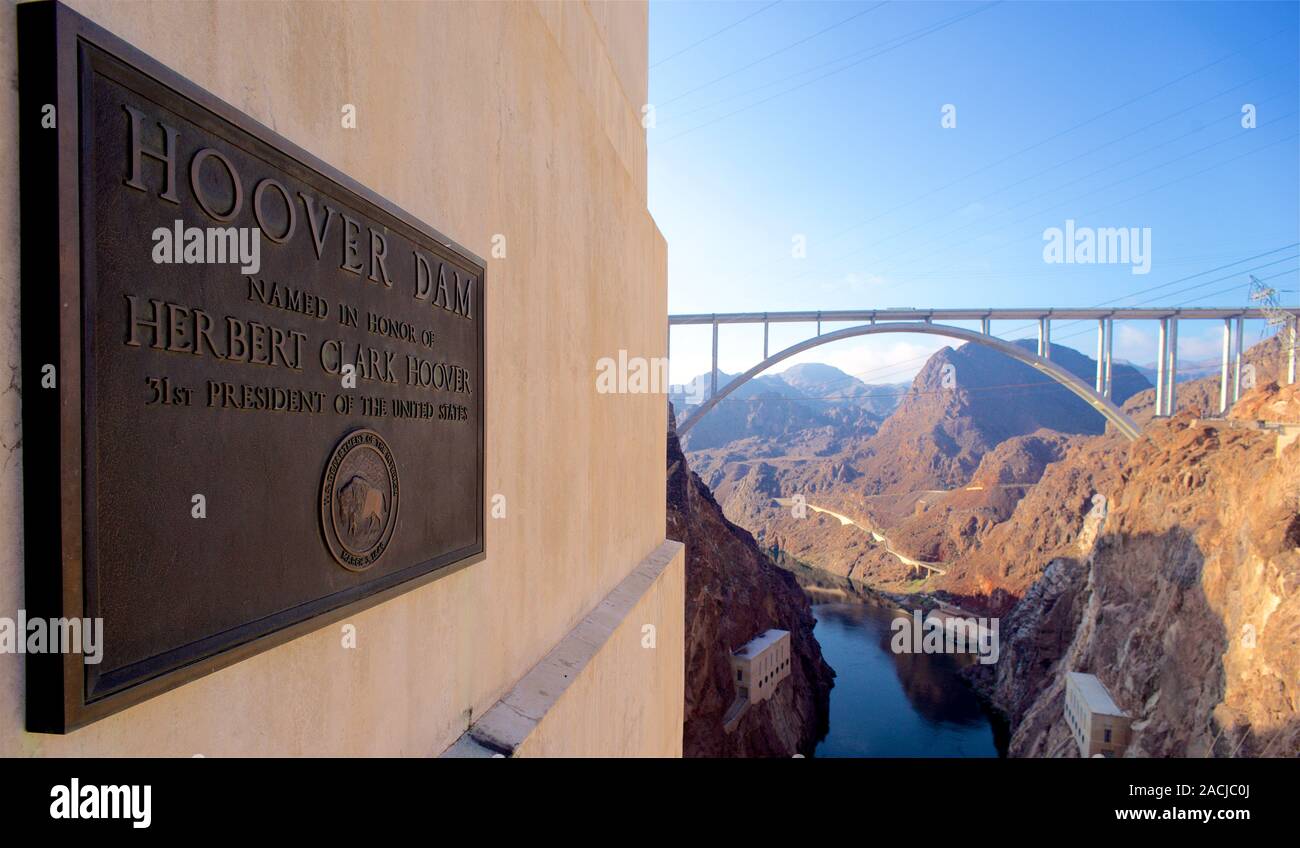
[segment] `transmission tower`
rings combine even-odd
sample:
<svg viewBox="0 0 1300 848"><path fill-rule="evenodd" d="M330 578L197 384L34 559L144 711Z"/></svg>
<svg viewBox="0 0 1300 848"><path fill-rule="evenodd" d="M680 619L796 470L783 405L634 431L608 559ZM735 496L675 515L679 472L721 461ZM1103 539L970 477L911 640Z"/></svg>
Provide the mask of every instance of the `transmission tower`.
<svg viewBox="0 0 1300 848"><path fill-rule="evenodd" d="M1268 332L1272 332L1288 323L1291 317L1289 313L1281 308L1277 290L1265 284L1252 274L1249 276L1250 282L1250 299L1264 312L1268 327Z"/></svg>
<svg viewBox="0 0 1300 848"><path fill-rule="evenodd" d="M1281 307L1277 290L1266 285L1252 274L1250 278L1250 298L1264 313L1267 327L1261 331L1270 333L1282 328L1288 329L1281 340L1283 347L1287 352L1287 383L1294 383L1296 378L1296 361L1297 329L1295 316Z"/></svg>

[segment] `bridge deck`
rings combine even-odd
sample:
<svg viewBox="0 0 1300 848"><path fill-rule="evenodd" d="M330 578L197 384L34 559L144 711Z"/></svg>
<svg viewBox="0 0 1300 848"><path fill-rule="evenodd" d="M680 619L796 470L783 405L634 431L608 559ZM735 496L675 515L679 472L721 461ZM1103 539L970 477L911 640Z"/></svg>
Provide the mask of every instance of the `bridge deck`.
<svg viewBox="0 0 1300 848"><path fill-rule="evenodd" d="M1224 307L1095 307L1091 308L908 308L886 309L676 314L669 316L669 325L760 323L820 322L827 323L843 322L985 320L1037 320L1043 318L1065 320L1106 319L1158 319L1175 317L1181 319L1268 318L1266 312L1260 308ZM1280 310L1300 317L1300 307L1284 308Z"/></svg>
<svg viewBox="0 0 1300 848"><path fill-rule="evenodd" d="M924 309L907 308L729 313L678 314L669 316L669 347L672 326L701 325L712 326L712 363L709 395L677 429L684 434L723 397L774 364L818 345L869 334L911 332L936 334L989 345L1044 372L1093 406L1129 439L1137 439L1140 430L1130 417L1112 402L1112 370L1113 324L1115 320L1149 319L1159 320L1156 395L1157 415L1172 416L1176 409L1179 322L1183 320L1223 320L1223 331L1219 407L1221 414L1240 397L1243 371L1244 319L1264 319L1285 325L1287 340L1283 348L1287 385L1297 381L1297 337L1300 333L1300 307L1269 307L1131 307ZM1096 376L1091 388L1074 374L1051 363L1053 320L1091 320L1097 323ZM763 328L763 360L718 391L719 326L723 324L761 324ZM1038 323L1037 356L1028 356L1019 346L991 333L992 320L1032 320ZM816 335L771 356L769 351L770 323L816 323ZM849 323L858 325L823 334L822 323ZM979 320L979 332L945 322Z"/></svg>

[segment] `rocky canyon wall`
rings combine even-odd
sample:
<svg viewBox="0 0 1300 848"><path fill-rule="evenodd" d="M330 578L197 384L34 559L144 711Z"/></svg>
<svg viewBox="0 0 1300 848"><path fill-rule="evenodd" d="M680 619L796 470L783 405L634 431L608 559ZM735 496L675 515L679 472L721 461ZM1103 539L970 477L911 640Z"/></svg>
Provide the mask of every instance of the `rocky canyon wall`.
<svg viewBox="0 0 1300 848"><path fill-rule="evenodd" d="M683 755L688 756L734 757L809 755L826 729L834 673L825 662L813 634L814 621L809 603L793 576L773 565L748 532L728 521L707 487L689 467L679 445L670 414L667 465L667 536L686 545L686 698ZM730 733L723 726L724 715L737 695L730 663L731 652L771 627L791 631L791 673L770 698L748 709Z"/></svg>
<svg viewBox="0 0 1300 848"><path fill-rule="evenodd" d="M1116 473L1057 490L1058 498L1080 504L1092 501L1088 488L1106 495L1106 507L1100 515L1090 507L1072 544L1060 548L1003 622L1003 655L994 672L980 668L979 684L1013 720L1012 756L1075 756L1075 748L1061 717L1064 671L1096 673L1134 721L1129 756L1295 756L1300 753L1300 442L1289 443L1271 430L1197 422L1197 409L1185 409L1172 419L1150 422L1142 438L1123 451L1111 451ZM1300 421L1298 387L1269 384L1246 394L1230 414L1233 422Z"/></svg>

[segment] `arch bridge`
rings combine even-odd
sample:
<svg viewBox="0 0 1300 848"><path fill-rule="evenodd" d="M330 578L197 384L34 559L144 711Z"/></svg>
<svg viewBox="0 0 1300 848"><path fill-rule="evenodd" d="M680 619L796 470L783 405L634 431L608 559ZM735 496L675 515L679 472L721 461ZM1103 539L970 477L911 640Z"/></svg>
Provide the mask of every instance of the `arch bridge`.
<svg viewBox="0 0 1300 848"><path fill-rule="evenodd" d="M1132 441L1141 429L1111 398L1113 324L1114 320L1159 320L1156 398L1157 415L1169 416L1175 409L1178 325L1181 320L1222 320L1223 330L1219 408L1220 415L1241 395L1244 320L1276 317L1277 311L1267 312L1261 308L1167 308L1129 307L1125 308L1005 309L905 309L683 314L669 316L669 336L673 326L712 325L711 394L676 429L683 434L732 392L780 361L821 345L856 337L889 333L928 333L989 346L1044 373L1087 402ZM1051 322L1055 320L1095 320L1097 324L1097 368L1093 386L1051 360ZM718 389L718 333L722 324L763 324L763 360ZM995 320L1036 320L1039 340L1036 353L991 334L991 322ZM816 335L771 354L768 343L771 323L816 323ZM1279 310L1286 315L1284 355L1288 384L1296 380L1296 339L1300 308ZM822 334L822 323L859 323L851 327ZM946 321L980 321L980 331L939 322Z"/></svg>

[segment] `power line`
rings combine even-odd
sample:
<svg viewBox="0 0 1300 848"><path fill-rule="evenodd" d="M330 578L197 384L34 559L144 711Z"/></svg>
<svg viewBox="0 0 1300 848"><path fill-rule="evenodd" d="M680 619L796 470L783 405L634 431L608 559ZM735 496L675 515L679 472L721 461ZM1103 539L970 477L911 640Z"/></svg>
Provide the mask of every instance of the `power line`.
<svg viewBox="0 0 1300 848"><path fill-rule="evenodd" d="M1296 139L1300 134L1294 133L1265 144L1257 148L1218 162L1200 170L1176 178L1167 182L1118 201L1078 213L1079 217L1091 215L1104 210L1133 201L1183 181L1222 167L1245 157L1255 155L1278 144ZM1023 222L1039 216L1050 210L1095 193L1102 189L1095 189L1070 199L1056 203L1016 220L1013 224ZM1037 234L1031 234L1011 239L998 246L988 248L985 253L998 251L1027 240L1041 237ZM938 252L945 253L952 249L992 234L992 232L977 234L966 240L954 244ZM1170 164L1175 159L1134 175L1140 176ZM1101 188L1109 188L1134 178L1129 177ZM950 269L956 267L956 262L935 270ZM895 272L888 269L877 273L883 274ZM906 283L901 282L890 288L896 288ZM932 270L921 273L933 273Z"/></svg>
<svg viewBox="0 0 1300 848"><path fill-rule="evenodd" d="M1266 72L1244 82L1222 90L1185 108L1169 114L1138 129L1127 133L1070 158L1059 162L1034 174L1002 187L973 200L966 201L945 213L930 219L928 223L968 207L973 203L978 203L1046 173L1094 153L1109 146L1187 112L1196 107L1212 101L1242 87L1270 75ZM1058 133L1018 152L995 162L982 167L930 192L920 197L928 196L945 190L955 184L1004 162L1017 155L1040 146L1048 141L1066 134L1090 122L1100 116L1116 110L1128 104L1121 104ZM921 198L913 198L912 200L883 212L873 217L832 234L830 239L835 240L862 225L892 214ZM866 246L852 250L835 258L833 262L838 263L858 254L869 248L916 228L915 226L907 230L897 233ZM1209 65L1185 74L1177 80L1165 84L1134 99L1137 100L1168 86L1192 74L1218 63L1235 54L1230 54ZM1202 126L1168 140L1162 144L1167 145L1213 126L1212 121ZM1157 145L1133 155L1125 157L1110 164L1108 168L1133 160L1162 146ZM992 217L997 217L1044 195L1040 194L1014 205L997 213ZM1095 175L1106 168L1103 168L1060 185L1054 191ZM810 270L794 275L793 279L800 279L819 272ZM975 221L956 228L948 232L956 232L983 222ZM1268 97L1259 102L1267 102L1283 95L1279 94ZM1255 43L1257 45L1274 37L1277 32ZM926 244L932 244L944 237L929 240ZM1011 223L1018 223L1028 218L1023 218ZM754 268L768 264L764 262ZM897 255L905 255L909 250ZM1236 116L1235 112L1228 117Z"/></svg>
<svg viewBox="0 0 1300 848"><path fill-rule="evenodd" d="M889 0L884 0L869 8L856 13L797 41L765 55L745 65L728 72L707 82L703 83L676 96L662 101L657 105L662 107L668 105L753 67L793 48L803 44L886 5Z"/></svg>
<svg viewBox="0 0 1300 848"><path fill-rule="evenodd" d="M1293 256L1285 257L1284 259L1276 260L1232 273L1224 276L1175 291L1166 293L1157 298L1152 298L1135 305L1149 305L1156 302L1157 300L1162 301L1166 298L1174 296L1235 277L1275 265L1281 262L1290 261L1300 258L1300 254ZM1029 324L1007 330L1000 334L995 334L1000 338L1005 338L1010 335L1022 332L1029 329L1033 329L1037 325ZM1178 280L1145 290L1143 291L1150 291L1203 275L1221 269L1214 269L1195 275L1191 275ZM1234 289L1230 288L1211 293L1208 295L1185 301L1181 304L1174 305L1183 305L1189 302L1193 302L1226 293L1230 292ZM1094 331L1091 327L1077 332L1057 336L1058 339L1062 339L1074 338ZM1101 306L1109 305L1117 300L1127 299L1137 294L1129 295L1092 307L1097 308ZM1297 272L1293 269L1263 279L1273 279L1274 277ZM1068 327L1082 322L1070 321L1068 322L1063 322L1063 327ZM1293 244L1288 247L1292 247L1297 246ZM1276 251L1270 251L1269 253L1278 252ZM1241 261L1251 261L1249 259Z"/></svg>
<svg viewBox="0 0 1300 848"><path fill-rule="evenodd" d="M899 398L915 395L939 394L953 389L919 390L910 388L899 392L874 392L870 394L852 396L836 395L805 395L795 396L777 395L763 396L753 395L746 397L718 399L718 403L748 403L777 401L790 402L802 402L809 401L861 405L865 402L880 398ZM962 386L962 390L970 392L1012 389L1057 389L1061 386L1050 378L1044 377L1042 381L1031 383L1008 383L983 386ZM1240 289L1238 285L1184 302L1189 303L1222 295ZM1300 268L1295 268L1257 279L1262 282L1291 274L1300 273ZM1061 339L1077 337L1091 331L1086 330L1062 336ZM835 380L821 386L834 385ZM928 360L933 354L921 357ZM899 369L896 373L902 373L903 369Z"/></svg>
<svg viewBox="0 0 1300 848"><path fill-rule="evenodd" d="M1267 255L1300 246L1300 241L1287 246L1234 263L1232 263L1135 292L1097 304L1090 308L1098 308L1115 304L1122 300L1126 300L1210 273ZM1261 264L1247 269L1236 271L1224 276L1188 287L1163 294L1156 298L1151 298L1136 305L1146 305L1212 284L1235 277L1241 274L1263 269L1279 263L1296 259L1300 254L1295 255ZM1008 331L1013 333L1032 328L1036 325L1030 324ZM1079 323L1075 321L1062 322L1064 327Z"/></svg>
<svg viewBox="0 0 1300 848"><path fill-rule="evenodd" d="M1179 305L1186 305L1240 290L1241 284L1223 289L1193 298L1183 300ZM1265 281L1300 272L1300 268L1283 271L1260 279ZM1063 339L1075 338L1094 331L1090 328L1076 332L1064 334L1058 338ZM1229 277L1225 277L1209 282L1219 282ZM1292 261L1298 257L1288 257ZM1188 291L1197 286L1183 291ZM1207 285L1210 283L1200 284Z"/></svg>
<svg viewBox="0 0 1300 848"><path fill-rule="evenodd" d="M1154 286L1097 304L1090 308L1098 308L1196 278L1274 254L1300 245L1299 241L1248 257ZM865 382L863 378L875 375L886 377L912 370L909 366L914 363L929 359L934 353L929 353L877 368L859 372L847 373L844 378L838 378L825 384L826 387L838 385L850 386L855 382ZM1225 276L1172 292L1166 293L1137 305L1144 305L1234 277L1266 268L1284 261L1289 261L1300 258L1300 254L1276 260L1239 270ZM1008 336L1033 328L1035 324L1029 324L1003 331L993 336L1009 341ZM1077 333L1057 337L1062 339L1076 337L1092 330L1088 329ZM1214 293L1206 297L1231 291L1230 289ZM1204 296L1195 300L1207 299ZM1294 270L1282 273L1294 273Z"/></svg>
<svg viewBox="0 0 1300 848"><path fill-rule="evenodd" d="M962 241L952 242L945 241L948 236L974 225L968 224L957 227L934 239L921 245L908 248L884 261L891 261L915 253L922 248L926 247L935 242L944 241L946 245L939 253L949 253L954 249L976 240L988 237L1000 229L1004 230L1017 224L1037 218L1051 210L1079 200L1108 189L1127 184L1138 178L1154 172L1223 144L1245 138L1254 137L1239 131L1211 143L1187 152L1136 173L1122 177L1112 182L1060 201L1016 219L1008 224L983 232L977 233ZM1066 186L1110 169L1127 160L1121 160L1112 165L1101 168L1089 174L1046 191L1027 199L1003 211L1009 211L1032 201L1055 193ZM1237 156L1200 171L1185 175L1148 191L1133 196L1122 202L1127 202L1173 184L1216 168L1242 157ZM1272 120L1260 126L1269 126L1296 115L1297 111L1293 111ZM1250 151L1243 155L1250 155L1282 141L1296 137L1293 135L1265 145L1255 151ZM1000 247L991 249L995 250L1038 236L1032 235L1015 239ZM1152 150L1158 149L1165 145L1157 145L1129 158L1144 155ZM1080 215L1087 215L1109 207L1107 206ZM1190 132L1170 141L1176 141L1191 134ZM890 273L886 271L881 273Z"/></svg>
<svg viewBox="0 0 1300 848"><path fill-rule="evenodd" d="M1117 300L1122 300L1182 282L1238 264L1251 261L1290 248L1300 246L1300 241L1290 245L1266 252L1213 269L1180 278L1158 286L1153 287L1100 304L1096 304L1093 308L1109 305ZM1293 256L1283 260L1277 260L1237 271L1231 274L1191 287L1162 295L1158 300L1173 296L1196 288L1255 271L1274 265L1281 261L1287 261L1297 258ZM1007 339L1007 337L1035 327L1035 323L1009 329L993 335L999 338ZM903 361L909 363L928 358L931 354ZM849 375L859 377L872 374L883 369L875 369L875 371L862 372L857 375ZM1151 299L1140 305L1148 304L1157 299ZM1063 336L1059 338L1068 338L1074 336ZM895 366L885 366L891 368Z"/></svg>
<svg viewBox="0 0 1300 848"><path fill-rule="evenodd" d="M1184 305L1231 293L1240 290L1242 284L1223 289L1193 298L1185 299L1180 305ZM1294 268L1261 278L1262 282L1291 274L1300 273L1300 268ZM1062 339L1075 338L1092 331L1089 328L1078 332L1068 334L1061 336Z"/></svg>
<svg viewBox="0 0 1300 848"><path fill-rule="evenodd" d="M1044 272L1039 268L1023 268L1003 270L978 270L960 269L955 267L951 269L937 269L928 272L918 271L903 271L909 281L924 279L940 279L977 280L989 279L1010 281L1025 278L1040 282ZM1215 260L1234 255L1243 250L1252 250L1256 247L1237 246L1220 252L1167 258L1161 255L1160 264L1162 268L1175 269L1185 266L1200 265L1209 260ZM1071 264L1053 269L1053 274L1077 273L1082 274L1092 273L1093 269L1086 265ZM877 284L883 290L889 288L881 283L864 283L867 288ZM843 277L862 277L858 272L848 272Z"/></svg>
<svg viewBox="0 0 1300 848"><path fill-rule="evenodd" d="M948 216L975 203L981 203L994 196L1064 165L1089 155L1101 149L1174 117L1260 78L1252 80L1219 93L1210 98L1167 116L1142 128L1094 148L1069 160L1064 161L973 200L966 201L954 208L902 230L893 233L839 257L838 262ZM1066 187L1113 169L1117 166L1134 160L1212 127L1217 120L1235 117L1239 113L1234 111L1224 116L1210 120L1200 126L1103 166L1088 173L1009 206L987 218L983 222L1004 215L1037 199L1057 192ZM1238 137L1240 133L1160 164L1152 168L1090 192L1096 192L1173 163L1196 153ZM928 245L945 240L950 235L982 222L972 221L954 228L919 245L915 245L892 257L904 256ZM1285 95L1279 94L1258 101L1264 103ZM1294 116L1295 111L1274 120ZM1087 193L1075 197L1087 197Z"/></svg>
<svg viewBox="0 0 1300 848"><path fill-rule="evenodd" d="M1210 293L1202 296L1185 301L1187 303L1192 303L1218 296L1238 290L1240 286L1235 286L1229 288ZM1260 278L1261 281L1266 281L1293 274L1300 273L1300 268L1297 268Z"/></svg>
<svg viewBox="0 0 1300 848"><path fill-rule="evenodd" d="M775 1L704 37L649 66L651 70L675 58L753 18L779 4L782 0Z"/></svg>
<svg viewBox="0 0 1300 848"><path fill-rule="evenodd" d="M1092 308L1100 308L1124 300L1137 297L1142 294L1147 294L1157 290L1191 280L1195 280L1196 277L1203 277L1207 274L1222 271L1226 268L1230 268L1234 265L1238 265L1276 254L1281 251L1300 246L1300 242L1292 242L1291 245L1286 245L1251 256L1212 268L1172 280L1161 285L1148 287L1144 289L1099 303L1093 304ZM883 378L911 371L910 367L905 368L900 365L909 365L930 359L933 354L923 354L919 356L882 366L878 368L867 369L867 371L846 373L845 378L837 378L825 385L831 386L836 385L852 385L854 381L866 382L863 377L878 375ZM1245 268L1222 277L1199 284L1165 294L1158 298L1149 299L1145 304L1153 303L1157 299L1162 299L1192 290L1202 286L1209 285L1226 280L1239 274L1255 272L1279 263L1279 261L1289 261L1296 258L1296 256L1289 256L1285 259L1272 261L1250 268ZM1035 329L1035 324L1027 324L996 333L992 335L1013 342L1009 337L1028 329ZM1076 333L1071 336L1063 336L1059 338L1073 338L1077 336L1082 336L1083 333ZM1075 323L1070 321L1066 326ZM1206 298L1197 298L1198 301Z"/></svg>
<svg viewBox="0 0 1300 848"><path fill-rule="evenodd" d="M1252 49L1288 30L1283 28L1247 46L1231 52L1211 62L1194 69L1143 93L1094 115L991 163L987 164L925 194L917 196L893 209L862 221L847 228L834 235L835 238L844 233L899 210L919 200L945 190L956 184L997 166L1105 117L1221 63L1249 49Z"/></svg>
<svg viewBox="0 0 1300 848"><path fill-rule="evenodd" d="M1000 4L1001 0L997 0L994 3L956 17L945 23L869 56L829 73L792 87L776 94L685 130L657 143L666 144L698 130L706 127L805 87L828 77L841 73L846 70L892 50L925 37L960 21L985 11Z"/></svg>
<svg viewBox="0 0 1300 848"><path fill-rule="evenodd" d="M964 240L955 242L946 241L949 236L980 223L988 223L987 219L961 225L929 240L895 254L883 261L893 261L937 243L942 243L946 245L939 253L949 253L956 248L976 240L985 238L1000 231L1006 231L1015 225L1035 218L1053 209L1110 188L1127 183L1138 177L1151 173L1195 154L1236 139L1250 136L1244 133L1237 133L1115 181L1060 201L992 229L977 233ZM1068 186L1103 172L1200 131L1211 125L1206 125L1103 167L1026 199L991 217L997 217L1042 197L1053 194ZM1186 175L1156 188L1127 199L1132 200L1191 177L1236 160L1242 157L1235 157L1203 170ZM1036 233L1013 239L989 250L999 250L1022 241L1037 237ZM876 242L837 257L836 262L840 262L882 242ZM1268 122L1263 127L1276 123L1297 114L1293 111ZM814 272L804 272L791 277L795 280L803 278ZM1082 214L1090 214L1109 207L1100 207ZM954 263L938 270L949 270L955 267ZM877 273L907 273L887 270ZM900 282L888 288L897 288L906 282ZM1263 149L1272 145L1264 145Z"/></svg>
<svg viewBox="0 0 1300 848"><path fill-rule="evenodd" d="M667 120L660 120L660 125L685 118L703 111L715 108L755 93L823 69L834 66L842 62L921 33L926 34L940 25L958 20L965 15L960 14L948 19L942 19L866 47L856 49L832 60L756 86L684 112L672 113Z"/></svg>

